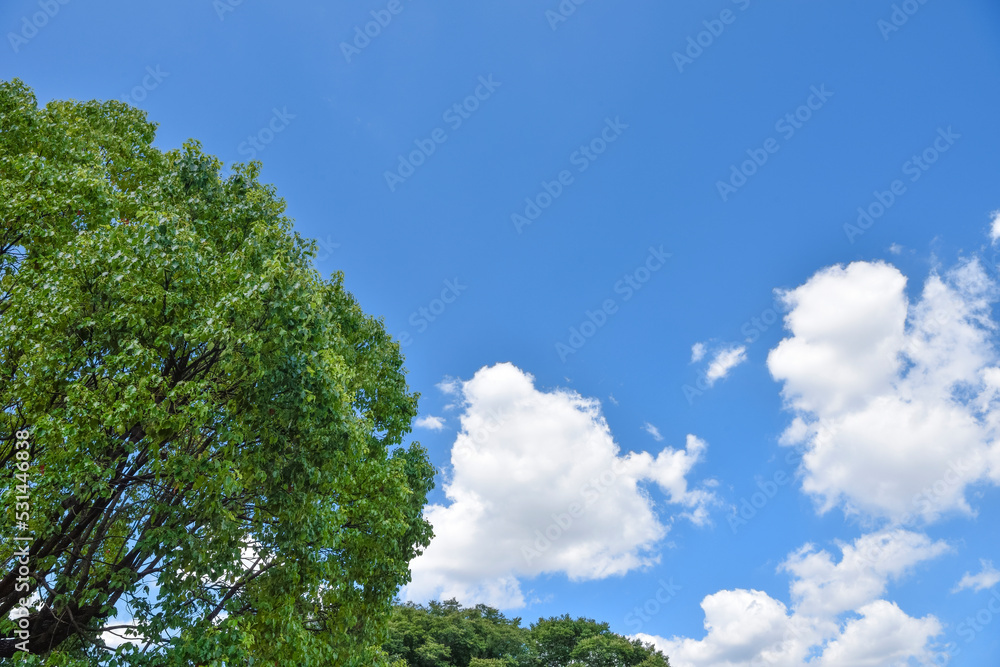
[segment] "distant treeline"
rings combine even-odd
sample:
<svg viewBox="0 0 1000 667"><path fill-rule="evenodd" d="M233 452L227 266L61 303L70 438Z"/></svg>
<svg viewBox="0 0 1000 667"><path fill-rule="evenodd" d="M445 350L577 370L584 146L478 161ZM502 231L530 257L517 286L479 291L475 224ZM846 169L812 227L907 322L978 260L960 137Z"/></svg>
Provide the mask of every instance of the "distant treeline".
<svg viewBox="0 0 1000 667"><path fill-rule="evenodd" d="M507 618L497 610L486 605L464 608L455 599L443 602L432 601L426 606L409 603L395 606L391 616L388 640L383 648L395 667L670 667L667 657L648 644L611 632L607 624L584 618L571 619L569 615L540 619L529 627L521 627L521 618Z"/></svg>

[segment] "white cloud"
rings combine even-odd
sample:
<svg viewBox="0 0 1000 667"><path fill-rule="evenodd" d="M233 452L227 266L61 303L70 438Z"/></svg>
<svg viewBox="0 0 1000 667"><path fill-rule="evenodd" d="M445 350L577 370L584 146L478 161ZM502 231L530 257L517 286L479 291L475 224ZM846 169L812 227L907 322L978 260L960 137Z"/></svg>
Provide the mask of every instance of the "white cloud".
<svg viewBox="0 0 1000 667"><path fill-rule="evenodd" d="M860 262L823 269L799 287L783 294L789 310L784 322L791 335L770 352L767 364L774 378L783 383L782 393L795 418L782 437L782 443L805 445L803 489L819 501L822 513L840 504L847 513L907 523L917 517L930 522L946 512L974 513L964 497L967 486L990 479L1000 484L1000 447L997 436L1000 419L1000 374L991 337L997 326L990 320L990 306L997 289L974 259L943 275L931 274L918 300L910 304L905 293L906 278L889 264Z"/></svg>
<svg viewBox="0 0 1000 667"><path fill-rule="evenodd" d="M1000 572L993 565L992 561L981 559L981 571L974 575L967 571L952 591L953 593L968 589L972 589L976 592L991 588L1000 582Z"/></svg>
<svg viewBox="0 0 1000 667"><path fill-rule="evenodd" d="M669 640L647 635L643 636L644 641L649 641L669 656L673 667L732 667L749 665L753 660L785 642L790 630L790 619L784 604L761 591L737 589L722 591L705 597L701 604L705 616L704 625L706 633L705 639L674 638ZM796 654L804 655L804 651L800 650Z"/></svg>
<svg viewBox="0 0 1000 667"><path fill-rule="evenodd" d="M124 644L128 643L137 645L141 645L147 643L146 637L137 631L131 631L127 628L117 627L123 625L130 625L134 628L130 621L129 623L113 623L115 630L106 630L101 633L101 638L109 648L115 649Z"/></svg>
<svg viewBox="0 0 1000 667"><path fill-rule="evenodd" d="M439 390L448 395L458 395L461 389L461 381L455 378L447 377L440 382L436 386Z"/></svg>
<svg viewBox="0 0 1000 667"><path fill-rule="evenodd" d="M432 430L443 430L445 427L445 423L443 418L435 416L427 415L416 420L415 425L420 428L424 428Z"/></svg>
<svg viewBox="0 0 1000 667"><path fill-rule="evenodd" d="M1000 240L1000 210L996 210L991 213L992 218L991 222L990 235L991 241L995 244L999 238Z"/></svg>
<svg viewBox="0 0 1000 667"><path fill-rule="evenodd" d="M883 594L889 581L899 579L919 563L932 559L949 551L949 547L943 542L931 542L926 535L898 529L863 535L852 544L840 545L842 556L840 562L835 564L827 551L816 551L812 545L807 545L790 555L781 567L795 576L791 588L792 599L797 612L812 616L830 617L855 609Z"/></svg>
<svg viewBox="0 0 1000 667"><path fill-rule="evenodd" d="M792 574L791 609L762 591L739 589L721 591L703 598L705 636L701 639L674 637L669 639L645 634L635 635L668 654L674 667L802 667L806 665L823 667L862 666L880 667L931 664L933 639L943 631L936 617L911 618L893 603L880 598L889 583L919 563L942 554L949 548L941 542L933 543L925 536L900 529L862 536L850 545L841 545L842 559L835 564L830 554L808 545L790 555L780 568Z"/></svg>
<svg viewBox="0 0 1000 667"><path fill-rule="evenodd" d="M696 363L702 360L706 353L706 345L701 342L697 342L692 347L691 363Z"/></svg>
<svg viewBox="0 0 1000 667"><path fill-rule="evenodd" d="M648 422L646 422L642 428L657 441L661 441L664 439L657 427Z"/></svg>
<svg viewBox="0 0 1000 667"><path fill-rule="evenodd" d="M407 600L455 597L465 603L483 602L506 609L524 605L519 579L546 573L563 573L573 580L600 579L650 565L659 560L655 548L668 532L642 482L655 482L666 496L667 504L695 523L706 523L715 495L704 489L690 489L686 477L705 454L706 443L689 435L684 449L663 448L655 457L647 452L622 454L600 410L599 402L566 389L536 390L532 376L507 363L481 368L472 379L457 385L462 404L461 427L452 450L453 475L444 489L450 504L427 506L425 515L434 527L435 537L427 550L410 564L414 579L402 592Z"/></svg>
<svg viewBox="0 0 1000 667"><path fill-rule="evenodd" d="M723 349L716 353L712 360L706 373L706 377L707 383L711 386L718 380L726 377L732 369L739 365L747 360L745 345Z"/></svg>
<svg viewBox="0 0 1000 667"><path fill-rule="evenodd" d="M935 662L935 652L928 644L929 640L941 634L943 630L941 623L934 617L929 615L921 619L909 617L893 603L883 600L877 600L859 609L860 618L848 621L841 634L827 645L818 663L818 667L841 667L848 665L855 667L908 667L914 664L928 665L939 664Z"/></svg>

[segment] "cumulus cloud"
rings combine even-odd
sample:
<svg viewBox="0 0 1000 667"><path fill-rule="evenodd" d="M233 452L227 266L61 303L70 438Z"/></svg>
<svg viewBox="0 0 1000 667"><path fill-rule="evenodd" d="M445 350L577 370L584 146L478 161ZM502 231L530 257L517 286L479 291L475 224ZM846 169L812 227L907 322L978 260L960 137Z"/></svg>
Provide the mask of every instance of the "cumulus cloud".
<svg viewBox="0 0 1000 667"><path fill-rule="evenodd" d="M937 557L949 549L943 542L932 542L926 536L903 530L892 530L862 536L852 544L839 546L843 555L837 564L829 553L808 545L790 555L779 568L792 574L791 608L762 591L738 589L721 591L703 598L705 636L701 639L674 637L669 639L647 634L635 635L667 653L674 667L733 667L760 666L783 667L863 665L879 667L929 664L934 655L933 639L942 633L942 626L934 616L911 618L894 603L881 599L889 581L899 578L921 562Z"/></svg>
<svg viewBox="0 0 1000 667"><path fill-rule="evenodd" d="M746 346L737 346L723 349L717 352L714 356L710 364L706 373L706 380L710 387L718 380L726 377L730 372L734 368L747 360L746 351Z"/></svg>
<svg viewBox="0 0 1000 667"><path fill-rule="evenodd" d="M967 261L942 276L934 273L926 281L920 296L912 304L905 294L906 278L893 266L879 262L859 262L825 269L782 297L789 308L784 325L792 333L767 356L771 375L783 384L782 395L795 416L781 443L803 446L803 489L818 501L821 513L841 505L847 513L905 523L920 519L930 522L946 512L974 513L966 499L966 488L978 482L1000 483L1000 445L997 438L1000 415L1000 374L992 339L996 329L989 312L998 290L976 260Z"/></svg>
<svg viewBox="0 0 1000 667"><path fill-rule="evenodd" d="M991 220L990 237L992 242L995 243L1000 239L1000 210L996 210L991 213L992 218Z"/></svg>
<svg viewBox="0 0 1000 667"><path fill-rule="evenodd" d="M834 563L831 555L826 551L816 551L814 545L807 545L790 555L781 568L793 574L793 582L790 588L793 602L797 612L812 616L829 617L853 610L884 594L889 581L900 579L916 565L951 551L945 542L932 542L926 535L899 529L864 535L852 544L840 545L842 556L839 563Z"/></svg>
<svg viewBox="0 0 1000 667"><path fill-rule="evenodd" d="M784 604L761 591L737 589L719 592L705 597L701 604L705 615L704 626L707 634L704 639L674 638L669 640L649 635L642 635L643 641L649 641L667 654L675 667L695 666L730 667L749 665L756 657L772 651L772 648L786 644L790 629L788 611Z"/></svg>
<svg viewBox="0 0 1000 667"><path fill-rule="evenodd" d="M967 571L952 591L953 593L968 589L972 589L976 592L991 588L1000 582L1000 572L993 565L992 561L983 559L980 561L981 567L981 571L974 575Z"/></svg>
<svg viewBox="0 0 1000 667"><path fill-rule="evenodd" d="M443 418L435 416L428 415L423 417L418 418L415 423L416 427L432 430L443 430L445 427L445 423Z"/></svg>
<svg viewBox="0 0 1000 667"><path fill-rule="evenodd" d="M702 360L707 352L706 346L703 342L699 342L692 345L691 363L696 363Z"/></svg>
<svg viewBox="0 0 1000 667"><path fill-rule="evenodd" d="M435 538L425 552L411 563L413 579L402 594L408 600L455 597L467 604L482 602L506 609L525 605L520 580L546 573L562 573L574 580L600 579L657 563L656 547L670 529L661 519L646 486L655 485L665 496L663 507L700 525L708 521L708 507L717 500L711 491L690 486L687 478L695 464L704 459L707 444L689 435L683 449L667 447L657 453L622 453L601 413L599 402L566 389L537 390L533 377L509 363L481 368L471 380L454 384L462 409L461 426L452 450L452 476L444 488L449 504L429 505L424 514L434 526Z"/></svg>
<svg viewBox="0 0 1000 667"><path fill-rule="evenodd" d="M935 652L927 644L930 639L941 634L943 630L941 623L934 617L929 615L920 619L909 617L893 603L883 600L877 600L859 609L860 618L848 621L841 634L827 645L818 663L818 667L841 667L845 665L880 667L906 667L914 664L935 665Z"/></svg>

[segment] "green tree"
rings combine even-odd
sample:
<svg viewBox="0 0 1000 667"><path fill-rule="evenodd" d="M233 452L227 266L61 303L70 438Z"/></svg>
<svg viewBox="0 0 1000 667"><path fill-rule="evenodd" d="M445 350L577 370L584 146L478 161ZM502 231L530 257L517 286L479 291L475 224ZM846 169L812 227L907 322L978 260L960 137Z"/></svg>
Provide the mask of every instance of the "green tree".
<svg viewBox="0 0 1000 667"><path fill-rule="evenodd" d="M617 634L598 634L582 640L572 649L570 665L579 665L583 667L670 667L666 658L649 646L644 646L640 640L629 640Z"/></svg>
<svg viewBox="0 0 1000 667"><path fill-rule="evenodd" d="M573 619L567 614L560 617L551 617L547 619L541 619L530 627L530 638L538 657L540 667L564 667L569 664L574 650L581 641L591 637L610 633L609 624L583 618Z"/></svg>
<svg viewBox="0 0 1000 667"><path fill-rule="evenodd" d="M476 664L486 667L535 667L536 663L527 641L526 630L520 627L520 618L509 619L495 609L481 604L471 608L463 608L455 599L444 602L432 601L426 606L409 603L395 608L391 619L388 640L383 649L393 658L405 660L410 667L469 667Z"/></svg>
<svg viewBox="0 0 1000 667"><path fill-rule="evenodd" d="M403 661L407 667L670 667L667 658L653 647L638 640L631 640L610 631L608 624L584 618L573 619L567 615L540 620L529 629L520 627L520 618L508 619L497 610L483 604L464 609L455 599L444 602L432 601L426 606L409 603L395 607L390 625L389 636L383 650L394 659Z"/></svg>
<svg viewBox="0 0 1000 667"><path fill-rule="evenodd" d="M670 667L667 658L653 647L636 639L631 640L610 631L608 624L584 618L573 619L568 615L540 620L531 626L529 635L532 647L538 658L538 667Z"/></svg>
<svg viewBox="0 0 1000 667"><path fill-rule="evenodd" d="M40 109L31 91L18 80L0 83L0 487L6 500L0 522L0 657L11 657L19 640L8 614L29 601L29 665L377 665L394 594L409 578L408 562L430 541L431 529L421 516L434 473L421 446L401 447L416 411L416 397L406 386L401 352L379 321L364 314L337 274L325 282L311 266L316 247L294 233L274 189L258 182L259 164L237 165L229 175L193 141L166 153L153 146L155 127L142 112L119 102L52 102ZM106 649L100 633L125 621L146 643ZM31 496L27 533L15 526L15 495ZM17 581L18 558L31 572L26 591ZM29 430L28 448L18 450L16 432ZM30 535L31 542L13 542L14 535ZM131 612L116 622L115 607Z"/></svg>

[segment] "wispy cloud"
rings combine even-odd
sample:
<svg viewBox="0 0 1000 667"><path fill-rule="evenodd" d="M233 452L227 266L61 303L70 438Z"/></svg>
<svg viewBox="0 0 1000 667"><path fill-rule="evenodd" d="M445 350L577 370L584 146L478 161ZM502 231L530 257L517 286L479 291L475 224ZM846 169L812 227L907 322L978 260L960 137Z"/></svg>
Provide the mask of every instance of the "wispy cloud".
<svg viewBox="0 0 1000 667"><path fill-rule="evenodd" d="M1000 572L993 565L992 561L980 559L981 571L977 574L966 573L952 590L953 594L966 589L971 589L977 592L993 587L1000 582Z"/></svg>
<svg viewBox="0 0 1000 667"><path fill-rule="evenodd" d="M445 429L445 423L443 418L430 415L418 418L414 424L418 427L436 431Z"/></svg>
<svg viewBox="0 0 1000 667"><path fill-rule="evenodd" d="M708 368L706 375L706 380L710 386L718 380L726 377L730 372L734 368L747 360L746 351L746 346L736 346L738 347L726 348L716 353Z"/></svg>
<svg viewBox="0 0 1000 667"><path fill-rule="evenodd" d="M705 343L699 342L693 345L691 349L691 363L696 363L702 360L706 353L707 349Z"/></svg>
<svg viewBox="0 0 1000 667"><path fill-rule="evenodd" d="M461 382L455 378L447 377L440 382L435 386L446 395L457 395L461 388Z"/></svg>
<svg viewBox="0 0 1000 667"><path fill-rule="evenodd" d="M644 430L654 438L658 442L664 439L657 427L648 422L646 422L643 427Z"/></svg>

